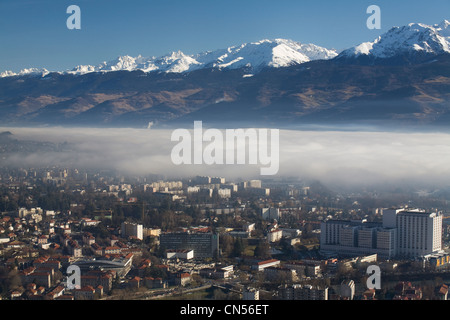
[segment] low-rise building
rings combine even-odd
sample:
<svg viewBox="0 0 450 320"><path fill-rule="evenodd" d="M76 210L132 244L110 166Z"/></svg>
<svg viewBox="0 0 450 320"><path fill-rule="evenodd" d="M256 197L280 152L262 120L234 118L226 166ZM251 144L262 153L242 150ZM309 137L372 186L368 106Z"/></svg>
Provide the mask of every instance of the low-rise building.
<svg viewBox="0 0 450 320"><path fill-rule="evenodd" d="M95 295L95 289L91 286L83 286L82 288L74 290L74 299L77 300L93 300Z"/></svg>
<svg viewBox="0 0 450 320"><path fill-rule="evenodd" d="M114 275L111 271L92 270L83 275L81 275L81 287L90 286L94 288L101 286L105 292L109 292L112 288L113 283Z"/></svg>
<svg viewBox="0 0 450 320"><path fill-rule="evenodd" d="M296 272L295 270L283 267L268 267L264 269L264 275L266 280L270 281L279 280L291 282L296 280Z"/></svg>
<svg viewBox="0 0 450 320"><path fill-rule="evenodd" d="M226 279L230 278L233 273L233 270L230 270L226 268L203 268L199 271L199 275L203 277L217 279Z"/></svg>
<svg viewBox="0 0 450 320"><path fill-rule="evenodd" d="M243 292L242 300L247 300L254 301L259 300L259 290L255 288L246 288Z"/></svg>
<svg viewBox="0 0 450 320"><path fill-rule="evenodd" d="M65 290L66 289L62 286L60 285L58 286L48 293L47 293L45 298L49 300L53 300L63 295Z"/></svg>
<svg viewBox="0 0 450 320"><path fill-rule="evenodd" d="M189 260L194 258L194 250L184 249L177 250L171 249L166 251L166 258L169 259L176 259Z"/></svg>
<svg viewBox="0 0 450 320"><path fill-rule="evenodd" d="M97 243L93 243L91 246L91 249L95 255L99 256L103 255L103 248L99 245Z"/></svg>
<svg viewBox="0 0 450 320"><path fill-rule="evenodd" d="M145 277L144 280L144 285L148 288L152 289L153 288L167 288L167 282L165 281L161 278Z"/></svg>
<svg viewBox="0 0 450 320"><path fill-rule="evenodd" d="M83 244L89 246L95 243L95 238L91 233L85 232L83 235Z"/></svg>
<svg viewBox="0 0 450 320"><path fill-rule="evenodd" d="M412 285L412 283L410 282L400 282L394 287L395 292L395 296L394 296L393 300L421 300L422 298L422 290L420 287Z"/></svg>
<svg viewBox="0 0 450 320"><path fill-rule="evenodd" d="M128 284L130 288L138 289L140 287L142 280L143 279L137 276L136 276L134 277L128 281Z"/></svg>
<svg viewBox="0 0 450 320"><path fill-rule="evenodd" d="M109 255L120 254L121 251L119 247L117 246L110 246L103 248L103 255Z"/></svg>
<svg viewBox="0 0 450 320"><path fill-rule="evenodd" d="M268 260L262 261L255 263L257 264L252 265L252 268L253 270L262 271L266 268L280 265L280 260L275 259L272 259Z"/></svg>
<svg viewBox="0 0 450 320"><path fill-rule="evenodd" d="M283 233L282 230L276 229L278 230L274 230L267 233L267 241L270 243L280 241L282 238Z"/></svg>
<svg viewBox="0 0 450 320"><path fill-rule="evenodd" d="M286 285L279 287L278 295L281 300L328 300L328 288L326 287L322 288L309 285L303 285L295 284L293 285Z"/></svg>
<svg viewBox="0 0 450 320"><path fill-rule="evenodd" d="M341 298L349 300L353 300L353 299L355 295L355 282L352 280L345 280L341 283L340 290L340 294Z"/></svg>
<svg viewBox="0 0 450 320"><path fill-rule="evenodd" d="M178 273L176 276L175 280L175 284L177 285L184 286L192 281L192 278L190 274L188 273Z"/></svg>

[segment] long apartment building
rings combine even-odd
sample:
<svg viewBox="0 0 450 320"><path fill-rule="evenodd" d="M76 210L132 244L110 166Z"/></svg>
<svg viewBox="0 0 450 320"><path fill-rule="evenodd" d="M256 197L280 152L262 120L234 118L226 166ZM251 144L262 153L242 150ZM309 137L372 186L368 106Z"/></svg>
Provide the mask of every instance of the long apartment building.
<svg viewBox="0 0 450 320"><path fill-rule="evenodd" d="M186 231L184 232L172 232L162 233L160 236L160 246L166 249L173 250L193 250L194 258L211 258L216 256L219 252L219 235L211 232L196 232Z"/></svg>
<svg viewBox="0 0 450 320"><path fill-rule="evenodd" d="M421 257L436 253L442 251L442 215L439 213L431 213L416 209L412 210L395 208L395 209L383 209L383 222L379 223L356 221L332 220L321 223L321 250L335 252L344 255L359 255L376 254L381 258L390 259L394 257L406 257L410 258Z"/></svg>
<svg viewBox="0 0 450 320"><path fill-rule="evenodd" d="M283 285L278 288L278 298L281 300L328 300L328 287L322 288L316 287L309 285L292 284L294 285Z"/></svg>
<svg viewBox="0 0 450 320"><path fill-rule="evenodd" d="M321 228L320 247L322 251L328 251L350 256L357 255L367 255L376 254L382 258L390 259L396 255L396 229L391 229L383 228L382 224L378 223L370 223L358 221L336 220L329 220L321 224Z"/></svg>

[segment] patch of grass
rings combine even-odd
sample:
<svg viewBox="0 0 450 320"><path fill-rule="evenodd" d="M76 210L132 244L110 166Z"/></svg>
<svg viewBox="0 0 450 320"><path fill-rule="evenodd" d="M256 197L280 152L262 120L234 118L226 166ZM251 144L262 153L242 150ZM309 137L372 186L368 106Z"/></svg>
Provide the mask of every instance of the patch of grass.
<svg viewBox="0 0 450 320"><path fill-rule="evenodd" d="M250 245L252 246L247 246L244 251L243 254L245 256L254 256L254 252L256 247L255 245Z"/></svg>

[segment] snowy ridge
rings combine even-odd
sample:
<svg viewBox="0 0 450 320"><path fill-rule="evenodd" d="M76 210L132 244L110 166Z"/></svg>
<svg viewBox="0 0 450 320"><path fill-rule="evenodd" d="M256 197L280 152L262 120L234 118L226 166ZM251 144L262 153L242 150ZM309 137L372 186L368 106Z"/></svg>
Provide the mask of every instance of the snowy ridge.
<svg viewBox="0 0 450 320"><path fill-rule="evenodd" d="M303 44L294 41L282 39L276 39L274 40L264 40L254 43L250 43L211 52L202 53L195 56L196 60L209 67L235 69L245 67L249 67L255 71L259 71L265 67L270 67L279 68L321 59L330 59L337 56L337 51L327 49L311 44Z"/></svg>
<svg viewBox="0 0 450 320"><path fill-rule="evenodd" d="M337 56L337 52L312 44L303 44L294 41L282 39L277 39L273 40L264 40L257 42L249 43L218 50L205 52L193 55L187 55L180 51L176 52L160 57L153 57L147 58L140 56L136 57L126 56L121 56L114 60L108 62L104 62L96 66L88 65L80 65L70 70L57 73L66 74L81 75L94 72L110 72L123 70L130 71L140 70L144 72L151 72L156 71L170 73L180 73L192 71L204 68L231 69L236 69L244 67L249 67L253 73L257 72L266 67L270 67L279 68L321 59L330 59ZM36 69L25 69L17 73L7 71L0 73L0 77L31 75L44 76L50 72L44 69L40 70Z"/></svg>
<svg viewBox="0 0 450 320"><path fill-rule="evenodd" d="M446 53L450 53L450 22L446 20L437 25L430 26L425 24L417 23L413 23L400 27L394 27L377 39L372 42L366 42L352 48L343 51L338 57L358 57L364 55L380 59L391 58L397 55L405 54L424 53L436 55Z"/></svg>
<svg viewBox="0 0 450 320"><path fill-rule="evenodd" d="M17 73L15 73L11 71L5 71L0 73L0 78L15 76L34 75L45 77L45 76L51 72L44 68L43 69L31 68L27 68L29 69L24 69Z"/></svg>
<svg viewBox="0 0 450 320"><path fill-rule="evenodd" d="M295 41L283 39L265 40L217 50L204 52L192 55L187 55L180 51L159 57L142 57L121 56L114 60L107 62L103 62L96 66L88 65L80 65L70 70L64 71L55 71L61 74L81 75L94 72L134 71L140 70L146 73L153 72L180 73L188 72L206 68L225 69L232 69L247 68L250 74L255 74L267 67L277 68L286 67L316 60L326 60L336 58L344 58L351 59L363 56L376 59L387 59L404 55L439 55L445 53L450 53L450 21L445 20L441 23L432 26L419 23L412 23L405 26L392 28L372 42L366 42L343 51L339 55L336 50L328 49L312 44L304 44ZM5 71L0 73L0 78L15 76L34 75L43 77L51 72L45 69L29 68L19 72Z"/></svg>

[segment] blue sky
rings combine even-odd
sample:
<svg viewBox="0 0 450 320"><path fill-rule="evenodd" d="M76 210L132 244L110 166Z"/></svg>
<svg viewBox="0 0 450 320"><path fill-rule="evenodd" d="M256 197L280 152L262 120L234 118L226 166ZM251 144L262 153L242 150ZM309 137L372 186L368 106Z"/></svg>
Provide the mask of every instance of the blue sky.
<svg viewBox="0 0 450 320"><path fill-rule="evenodd" d="M338 1L310 0L226 0L69 0L0 0L0 72L6 70L18 71L24 68L34 67L52 70L65 70L81 64L96 64L114 59L120 55L158 56L174 51L180 50L187 54L216 49L264 39L284 38L307 43L312 43L329 48L344 49L366 41L371 41L392 27L415 22L434 24L450 18L450 0L379 0L342 0ZM369 5L379 5L382 15L382 30L369 30L366 26L367 15L366 10ZM81 8L81 30L68 30L65 22L69 16L66 12L67 7L74 4Z"/></svg>

